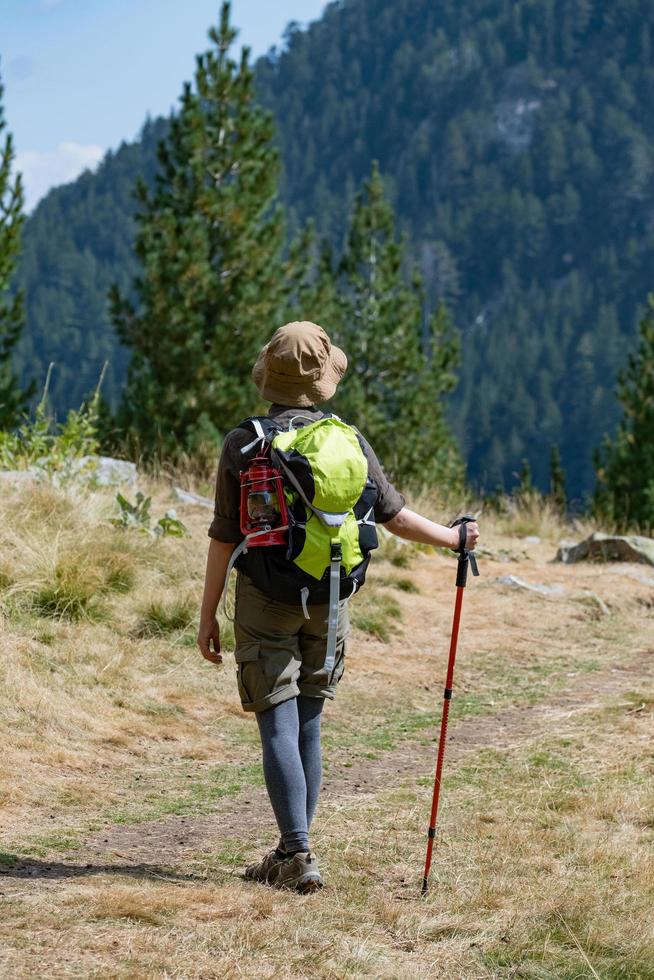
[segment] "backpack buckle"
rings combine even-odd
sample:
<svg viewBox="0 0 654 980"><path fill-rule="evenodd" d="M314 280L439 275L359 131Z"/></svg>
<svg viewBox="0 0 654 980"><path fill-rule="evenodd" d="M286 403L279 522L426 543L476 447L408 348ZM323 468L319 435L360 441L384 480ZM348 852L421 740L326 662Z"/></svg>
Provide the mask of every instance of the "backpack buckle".
<svg viewBox="0 0 654 980"><path fill-rule="evenodd" d="M330 549L330 558L331 562L341 562L343 557L342 546L341 542L340 541L332 541Z"/></svg>

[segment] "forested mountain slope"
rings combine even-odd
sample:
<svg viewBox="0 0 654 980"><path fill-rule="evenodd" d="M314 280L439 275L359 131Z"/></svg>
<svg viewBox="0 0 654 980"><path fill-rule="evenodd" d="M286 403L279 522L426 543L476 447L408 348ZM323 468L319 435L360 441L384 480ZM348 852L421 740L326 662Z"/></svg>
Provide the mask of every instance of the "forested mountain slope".
<svg viewBox="0 0 654 980"><path fill-rule="evenodd" d="M539 485L545 486L550 444L559 442L571 492L580 497L592 484L592 448L616 421L615 377L634 338L637 313L651 287L654 252L654 66L654 0L449 0L349 0L331 5L308 31L288 31L286 49L258 62L259 90L276 115L285 171L284 195L295 221L311 216L338 245L355 188L377 158L399 215L427 277L432 301L445 298L462 333L462 380L450 406L473 480L487 485L510 484L523 456L529 458ZM58 350L77 379L80 359L90 365L92 343L104 354L114 344L97 307L79 308L86 279L100 291L106 281L130 276L127 170L112 177L119 154L95 175L50 195L28 223L24 278L31 294L29 339L40 357L60 337ZM80 283L61 270L61 255L86 263ZM59 222L61 247L46 238L45 220ZM80 387L70 383L65 394L77 399ZM117 358L113 370L119 375L124 360ZM133 164L141 150L128 148Z"/></svg>
<svg viewBox="0 0 654 980"><path fill-rule="evenodd" d="M49 390L55 408L60 414L75 406L97 385L105 360L109 363L102 391L109 400L116 401L123 383L129 354L118 344L108 315L107 292L113 281L127 289L138 270L132 250L134 232L135 184L138 174L151 181L156 169L156 147L168 123L162 119L144 124L140 140L107 154L96 173L85 172L78 180L51 191L27 221L19 278L26 289L27 325L20 347L18 365L24 378L35 378L40 392L50 363L55 364Z"/></svg>

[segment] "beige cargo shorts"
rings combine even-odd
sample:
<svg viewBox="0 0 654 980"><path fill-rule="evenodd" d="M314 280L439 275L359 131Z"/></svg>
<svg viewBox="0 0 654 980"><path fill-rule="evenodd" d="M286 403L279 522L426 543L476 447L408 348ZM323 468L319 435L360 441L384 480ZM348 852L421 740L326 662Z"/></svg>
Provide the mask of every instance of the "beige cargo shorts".
<svg viewBox="0 0 654 980"><path fill-rule="evenodd" d="M239 693L244 711L259 712L298 695L333 699L344 670L345 644L349 626L346 599L340 603L336 653L334 668L328 673L325 668L328 605L308 605L309 620L300 606L291 606L269 598L254 586L247 576L239 572L236 585L235 628L235 655Z"/></svg>

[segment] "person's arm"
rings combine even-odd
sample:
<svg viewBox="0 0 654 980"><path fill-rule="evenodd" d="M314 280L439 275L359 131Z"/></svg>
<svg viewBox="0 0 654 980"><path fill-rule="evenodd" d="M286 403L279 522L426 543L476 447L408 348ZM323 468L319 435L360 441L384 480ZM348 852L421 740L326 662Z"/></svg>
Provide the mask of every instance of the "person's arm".
<svg viewBox="0 0 654 980"><path fill-rule="evenodd" d="M392 533L406 540L458 550L459 546L459 527L450 528L436 523L414 512L404 506L392 519L382 525ZM466 525L467 533L466 546L467 550L473 550L479 537L479 530L476 522L471 522Z"/></svg>
<svg viewBox="0 0 654 980"><path fill-rule="evenodd" d="M236 545L232 543L226 543L212 538L209 545L205 577L204 589L197 642L203 657L214 664L221 664L219 625L216 618L216 612L225 584L225 579L228 563Z"/></svg>

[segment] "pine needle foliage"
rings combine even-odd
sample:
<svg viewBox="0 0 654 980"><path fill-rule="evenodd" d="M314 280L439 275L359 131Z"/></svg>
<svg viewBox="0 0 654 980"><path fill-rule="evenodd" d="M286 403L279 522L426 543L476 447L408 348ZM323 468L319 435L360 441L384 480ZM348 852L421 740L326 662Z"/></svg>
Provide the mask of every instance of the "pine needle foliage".
<svg viewBox="0 0 654 980"><path fill-rule="evenodd" d="M0 151L0 429L11 429L17 422L33 389L23 391L13 371L12 356L23 330L25 315L23 290L11 290L12 279L20 249L22 228L25 220L23 211L24 197L21 175L12 176L12 168L15 156L12 135L6 132ZM0 140L6 129L2 104L3 87L0 82Z"/></svg>
<svg viewBox="0 0 654 980"><path fill-rule="evenodd" d="M387 198L377 164L356 197L343 255L337 267L334 340L347 352L350 368L340 385L334 403L336 411L356 424L377 450L392 478L417 487L438 485L459 486L462 480L462 463L444 416L443 398L457 384L454 372L459 351L446 311L442 307L426 318L423 282L417 270L408 266L405 256L405 241L397 237L393 209Z"/></svg>
<svg viewBox="0 0 654 980"><path fill-rule="evenodd" d="M276 202L279 166L271 116L256 103L248 48L243 48L238 65L229 54L237 33L230 25L230 3L223 3L219 26L210 28L211 49L197 57L194 84L185 84L179 110L159 148L159 172L151 191L141 182L137 193L140 203L136 252L143 271L134 283L135 303L114 287L111 292L111 309L118 335L133 355L118 421L144 454L160 453L170 458L208 446L250 412L255 391L248 378L257 353L277 325L283 288L281 269L284 218Z"/></svg>
<svg viewBox="0 0 654 980"><path fill-rule="evenodd" d="M554 507L560 514L565 515L568 505L565 473L562 465L560 453L558 445L554 444L551 448L550 455L550 486L549 497L550 501Z"/></svg>
<svg viewBox="0 0 654 980"><path fill-rule="evenodd" d="M640 323L640 339L637 351L630 356L626 370L620 375L617 394L624 412L614 439L606 438L602 449L596 456L597 478L594 500L594 509L597 516L622 530L635 528L647 534L654 533L654 383L654 295L650 295L646 312Z"/></svg>

